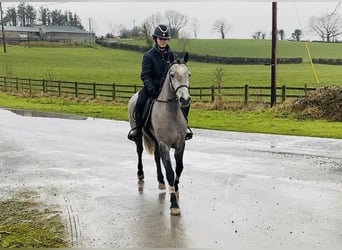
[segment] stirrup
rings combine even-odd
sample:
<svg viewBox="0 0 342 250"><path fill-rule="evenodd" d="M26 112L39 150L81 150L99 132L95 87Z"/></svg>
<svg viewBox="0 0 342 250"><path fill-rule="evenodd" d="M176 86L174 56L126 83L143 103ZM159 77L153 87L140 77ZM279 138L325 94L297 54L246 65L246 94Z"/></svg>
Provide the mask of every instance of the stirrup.
<svg viewBox="0 0 342 250"><path fill-rule="evenodd" d="M192 139L193 135L193 133L191 129L189 128L191 127L187 127L188 130L190 130L186 132L185 140L189 140Z"/></svg>
<svg viewBox="0 0 342 250"><path fill-rule="evenodd" d="M137 127L132 128L129 132L127 138L132 141L137 141L137 140L139 137L138 133L137 129L138 131Z"/></svg>

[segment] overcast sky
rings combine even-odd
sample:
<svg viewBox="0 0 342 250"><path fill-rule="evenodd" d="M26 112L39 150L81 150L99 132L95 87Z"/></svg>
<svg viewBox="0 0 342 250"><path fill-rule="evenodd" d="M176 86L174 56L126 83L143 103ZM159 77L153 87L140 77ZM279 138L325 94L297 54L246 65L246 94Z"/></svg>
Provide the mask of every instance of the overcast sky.
<svg viewBox="0 0 342 250"><path fill-rule="evenodd" d="M166 10L174 10L188 17L188 23L191 23L193 19L197 19L199 24L198 34L198 38L220 38L219 34L214 32L212 28L215 21L220 18L224 18L232 27L228 33L226 38L251 38L253 33L257 31L266 32L268 38L271 34L272 12L272 5L271 0L249 2L245 1L199 1L194 0L190 1L124 1L90 2L28 2L37 9L41 6L47 7L51 10L55 9L68 10L76 14L81 18L83 26L88 30L90 19L92 24L93 29L97 36L104 35L111 32L111 28L123 24L126 28L130 29L135 25L141 25L144 20L153 14L160 13L162 16ZM300 29L304 31L304 38L309 39L319 39L309 32L309 18L313 16L321 16L335 9L340 1L309 1L301 2L288 0L286 1L278 1L278 29L284 29L287 39L295 29ZM183 29L190 37L193 36L193 32L189 25ZM18 4L18 2L4 2L4 9ZM338 7L338 14L342 17L342 7Z"/></svg>

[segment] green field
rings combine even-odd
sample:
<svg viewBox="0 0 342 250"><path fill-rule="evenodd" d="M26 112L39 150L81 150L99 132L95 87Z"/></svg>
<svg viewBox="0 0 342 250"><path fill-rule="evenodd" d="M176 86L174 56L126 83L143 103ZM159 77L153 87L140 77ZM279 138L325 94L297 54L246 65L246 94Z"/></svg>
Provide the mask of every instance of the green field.
<svg viewBox="0 0 342 250"><path fill-rule="evenodd" d="M84 47L58 47L8 46L7 53L0 53L0 76L55 80L105 83L140 84L140 72L142 53L105 48L97 46L92 48ZM230 111L218 111L198 109L194 107L189 117L191 127L237 131L312 136L341 138L342 124L338 122L332 122L308 120L304 121L295 119L292 115L277 114L270 110L234 112ZM1 93L0 106L78 114L87 116L123 120L127 120L127 110L126 106L92 102L88 103L74 101L37 98L14 98ZM188 65L192 73L191 86L210 86L214 84L214 73L218 67L224 69L223 86L241 86L245 84L252 86L270 86L270 66L257 65L259 66L223 65L192 62L190 58ZM342 85L342 66L320 65L315 65L321 84L316 83L310 63L303 63L296 65L277 65L277 85L297 86L302 88L305 84L312 87L331 85ZM241 50L228 45L237 41L205 40L199 40L203 42L201 46L210 45L206 48L216 47L216 53L224 55L225 51ZM325 58L332 57L330 53L324 54L325 49L330 45L336 50L335 56L342 53L342 47L337 50L335 46L341 46L342 44L325 44L317 43L316 53ZM265 45L259 49L267 51L267 41L261 41L247 40L245 44L257 42ZM286 50L292 52L291 46L299 46L303 43L283 42L284 46L288 46ZM254 55L253 50L242 49L239 55L244 56ZM223 43L227 41L227 46L212 46L216 43ZM294 54L288 54L290 58Z"/></svg>
<svg viewBox="0 0 342 250"><path fill-rule="evenodd" d="M77 81L104 83L141 84L140 73L142 54L137 52L125 51L105 48L96 46L95 48L77 47L69 48L9 46L6 54L0 53L0 76L9 76L14 77ZM246 84L253 86L270 86L270 66L258 65L223 65L192 62L191 57L188 66L192 73L191 86L210 86L214 84L214 73L217 67L224 70L223 86L240 86ZM316 83L313 70L309 62L295 65L277 65L277 85L281 85L302 87L306 84L313 87L328 85L342 85L342 66L324 65L315 65L319 80L319 84ZM266 53L269 49L269 40L241 40L238 44L236 40L192 40L189 46L195 54L207 47L209 53L230 56L257 56L268 57ZM324 58L342 57L342 44L330 44L314 43L309 45L314 47L310 53L319 55ZM283 46L285 55L289 57L298 56L294 51L301 51L301 56L304 58L306 52L303 43L289 42L282 41L279 51ZM173 41L176 50L179 41ZM248 43L251 47L246 49ZM251 46L257 43L257 47Z"/></svg>
<svg viewBox="0 0 342 250"><path fill-rule="evenodd" d="M170 44L175 51L183 51L184 47L187 52L203 55L209 55L229 57L242 57L263 58L267 58L271 57L271 40L230 39L195 39L181 40L171 39ZM286 41L277 41L277 57L283 58L302 57L304 62L310 62L305 44L308 46L312 58L342 58L342 43L329 43L307 42ZM145 41L141 40L119 40L123 43L139 45L144 47Z"/></svg>

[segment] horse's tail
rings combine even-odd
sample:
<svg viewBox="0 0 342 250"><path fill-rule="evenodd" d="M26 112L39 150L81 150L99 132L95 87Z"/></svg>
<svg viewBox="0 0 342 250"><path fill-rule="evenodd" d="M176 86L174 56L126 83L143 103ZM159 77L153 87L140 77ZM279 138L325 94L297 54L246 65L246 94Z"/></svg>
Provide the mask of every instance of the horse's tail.
<svg viewBox="0 0 342 250"><path fill-rule="evenodd" d="M148 153L153 154L154 154L155 150L155 141L147 135L145 135L143 136L145 149L146 149Z"/></svg>

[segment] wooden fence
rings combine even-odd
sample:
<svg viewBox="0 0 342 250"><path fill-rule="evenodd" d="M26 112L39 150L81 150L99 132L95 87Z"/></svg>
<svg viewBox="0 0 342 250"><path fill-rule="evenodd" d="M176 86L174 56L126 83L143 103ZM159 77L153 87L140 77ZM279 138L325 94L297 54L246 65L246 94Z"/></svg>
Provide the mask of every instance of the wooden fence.
<svg viewBox="0 0 342 250"><path fill-rule="evenodd" d="M122 101L127 102L130 97L136 92L141 89L141 85L118 84L114 83L109 84L99 83L95 83L50 80L40 79L14 78L8 77L0 77L0 89L5 92L8 91L12 91L23 92L33 94L42 93L50 95L59 96L89 97L93 99L101 98L105 100ZM253 102L269 102L271 91L270 86L266 87L258 86L251 86L247 84L243 86L231 86L218 88L217 86L201 87L197 87L191 86L190 91L194 102L213 102L218 97L222 98L223 101L232 102L242 102L246 104ZM277 88L277 98L278 102L282 102L289 98L305 97L310 91L315 91L316 88L304 86L305 87L287 87L284 85Z"/></svg>

